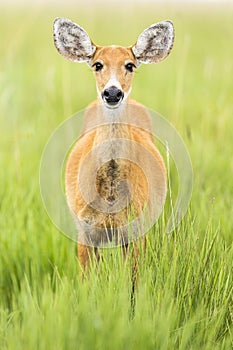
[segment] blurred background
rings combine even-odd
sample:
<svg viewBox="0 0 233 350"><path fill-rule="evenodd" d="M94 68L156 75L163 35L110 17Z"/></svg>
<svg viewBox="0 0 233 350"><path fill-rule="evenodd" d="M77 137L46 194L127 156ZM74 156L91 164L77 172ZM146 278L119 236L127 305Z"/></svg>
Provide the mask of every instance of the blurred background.
<svg viewBox="0 0 233 350"><path fill-rule="evenodd" d="M233 1L148 1L143 0L69 1L25 1L1 0L0 7L0 235L0 349L58 349L77 348L78 343L82 349L106 348L117 349L231 349L232 332L232 240L233 154L232 150L233 132ZM150 243L146 259L142 261L135 320L129 323L128 311L129 297L127 280L121 257L107 260L102 275L95 272L89 281L79 284L75 244L59 233L46 214L41 201L39 182L39 171L42 152L50 135L62 121L84 108L96 98L95 80L88 65L69 62L59 55L53 44L53 22L56 17L66 17L84 27L94 42L100 45L132 45L143 30L151 24L166 19L173 20L175 28L175 42L172 52L166 60L156 65L141 65L134 77L132 97L161 114L173 124L185 142L191 157L194 173L193 195L189 211L178 230L179 235L165 236L162 224L149 234ZM177 184L176 167L171 163L171 185L173 191ZM168 207L170 211L170 199L168 195Z"/></svg>

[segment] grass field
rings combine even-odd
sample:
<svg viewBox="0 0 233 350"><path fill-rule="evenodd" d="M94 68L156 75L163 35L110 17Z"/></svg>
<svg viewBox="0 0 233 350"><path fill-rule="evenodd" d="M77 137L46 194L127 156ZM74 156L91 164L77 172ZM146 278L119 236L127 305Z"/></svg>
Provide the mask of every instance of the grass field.
<svg viewBox="0 0 233 350"><path fill-rule="evenodd" d="M233 225L233 102L232 98L233 84L233 24L232 20L233 8L155 8L126 5L122 11L109 8L92 7L87 5L85 9L61 7L53 8L15 9L2 7L0 13L1 50L0 63L1 147L0 200L0 350L69 349L185 349L189 350L214 349L231 350L233 342L233 274L233 247L232 243ZM140 278L136 295L135 316L131 318L129 271L129 264L123 264L119 249L104 252L105 258L98 268L92 267L90 277L80 282L75 243L58 232L46 214L41 201L38 177L40 160L44 145L52 132L64 119L87 106L96 97L95 86L92 74L87 66L66 61L57 54L52 41L52 21L58 16L70 18L85 27L95 42L103 45L112 44L131 45L144 28L157 21L168 18L174 21L176 32L175 46L172 53L166 61L155 66L142 66L135 77L133 93L134 98L165 116L176 128L182 136L189 150L194 170L194 188L190 209L178 230L169 236L164 233L164 219L148 235L148 248L145 255L140 258ZM171 183L176 177L174 168L171 174Z"/></svg>

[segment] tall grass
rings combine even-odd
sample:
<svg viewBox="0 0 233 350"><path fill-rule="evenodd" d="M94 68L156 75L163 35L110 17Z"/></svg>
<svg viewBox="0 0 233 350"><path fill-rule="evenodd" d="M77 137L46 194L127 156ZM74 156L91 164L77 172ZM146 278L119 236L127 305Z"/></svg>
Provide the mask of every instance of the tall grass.
<svg viewBox="0 0 233 350"><path fill-rule="evenodd" d="M232 236L233 228L232 210L233 172L232 144L233 134L233 112L232 97L233 85L232 14L232 8L203 11L193 11L176 8L131 8L127 5L124 11L114 12L110 9L75 9L65 8L15 11L2 7L0 26L2 35L0 49L1 152L0 193L1 202L0 265L0 349L189 349L231 349L233 338L232 262L233 258ZM133 97L161 113L172 122L184 139L190 152L195 176L193 196L190 208L180 227L170 235L165 234L165 214L147 236L147 251L140 256L140 277L136 294L135 314L132 319L130 296L130 262L123 263L120 249L105 250L98 267L93 264L88 279L80 280L75 244L60 234L47 217L41 202L38 177L40 159L46 140L57 125L76 111L82 109L95 98L94 80L87 66L74 64L64 60L56 53L52 43L52 21L57 16L69 17L86 28L97 43L130 45L145 27L164 18L172 18L176 28L176 40L173 52L167 60L156 66L142 66L135 77ZM171 163L171 186L175 177L175 167Z"/></svg>

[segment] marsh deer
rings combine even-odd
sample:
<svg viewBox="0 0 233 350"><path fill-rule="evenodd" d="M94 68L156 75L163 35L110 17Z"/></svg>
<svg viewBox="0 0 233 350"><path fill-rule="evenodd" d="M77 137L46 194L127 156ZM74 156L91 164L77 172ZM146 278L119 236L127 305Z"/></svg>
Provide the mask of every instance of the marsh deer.
<svg viewBox="0 0 233 350"><path fill-rule="evenodd" d="M130 230L127 225L127 221L132 213L138 217L146 205L152 212L163 206L166 195L166 169L162 158L154 143L151 127L150 115L144 106L130 98L131 86L135 70L143 63L150 64L159 62L166 58L172 49L174 37L174 30L172 22L165 21L154 24L142 32L135 44L129 47L115 46L98 46L93 43L84 29L67 19L59 18L54 21L54 43L59 53L70 61L77 62L86 62L93 71L96 79L98 98L86 110L83 128L80 136L69 156L66 169L66 194L69 207L77 222L79 234L78 239L78 258L84 269L94 253L98 257L98 249L107 241L122 246L125 252L131 240L134 247L133 251L138 254L139 237L140 233L133 232L134 239L129 239L128 235ZM153 179L153 188L149 188L148 179ZM153 206L153 198L157 198L158 206ZM135 224L133 231L138 229Z"/></svg>

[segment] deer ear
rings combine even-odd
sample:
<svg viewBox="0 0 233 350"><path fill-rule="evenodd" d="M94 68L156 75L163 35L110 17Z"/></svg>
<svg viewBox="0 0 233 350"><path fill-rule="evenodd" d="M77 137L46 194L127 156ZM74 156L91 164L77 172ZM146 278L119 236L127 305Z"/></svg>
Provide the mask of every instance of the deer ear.
<svg viewBox="0 0 233 350"><path fill-rule="evenodd" d="M85 62L89 63L97 47L93 44L85 30L78 25L67 19L63 18L57 18L54 22L53 30L54 38L54 43L59 53L67 59L76 62Z"/></svg>
<svg viewBox="0 0 233 350"><path fill-rule="evenodd" d="M172 21L164 21L152 25L141 33L136 43L132 48L133 53L138 61L139 64L142 63L148 64L160 62L168 56L172 48L174 40L174 29Z"/></svg>

